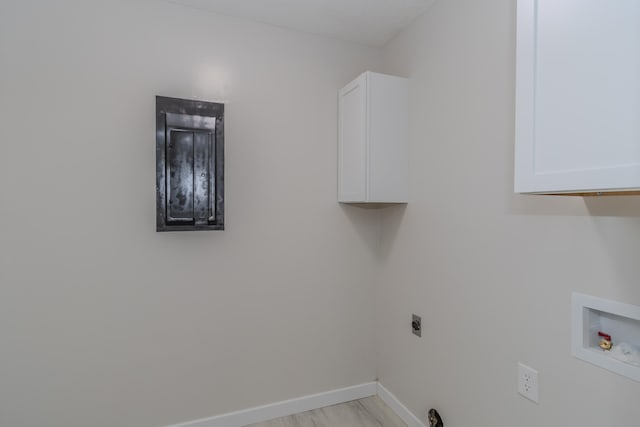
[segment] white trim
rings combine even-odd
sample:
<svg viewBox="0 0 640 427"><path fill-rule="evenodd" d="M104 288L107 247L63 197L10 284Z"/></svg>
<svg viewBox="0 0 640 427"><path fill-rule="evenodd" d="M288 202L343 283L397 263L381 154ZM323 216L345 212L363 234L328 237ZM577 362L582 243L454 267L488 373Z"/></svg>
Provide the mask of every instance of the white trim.
<svg viewBox="0 0 640 427"><path fill-rule="evenodd" d="M166 427L242 427L247 425L324 407L372 396L379 390L377 381L330 391L274 403L216 416L176 424ZM415 426L410 424L409 427Z"/></svg>
<svg viewBox="0 0 640 427"><path fill-rule="evenodd" d="M427 427L412 412L397 399L395 395L394 395L381 384L377 382L377 395L382 400L403 420L408 427Z"/></svg>

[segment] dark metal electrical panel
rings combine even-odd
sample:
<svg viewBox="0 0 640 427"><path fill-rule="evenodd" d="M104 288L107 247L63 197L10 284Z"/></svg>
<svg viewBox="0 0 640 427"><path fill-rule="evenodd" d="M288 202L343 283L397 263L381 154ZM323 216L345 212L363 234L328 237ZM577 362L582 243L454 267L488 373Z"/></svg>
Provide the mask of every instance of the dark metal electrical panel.
<svg viewBox="0 0 640 427"><path fill-rule="evenodd" d="M156 96L156 169L157 231L206 230L224 230L224 104Z"/></svg>

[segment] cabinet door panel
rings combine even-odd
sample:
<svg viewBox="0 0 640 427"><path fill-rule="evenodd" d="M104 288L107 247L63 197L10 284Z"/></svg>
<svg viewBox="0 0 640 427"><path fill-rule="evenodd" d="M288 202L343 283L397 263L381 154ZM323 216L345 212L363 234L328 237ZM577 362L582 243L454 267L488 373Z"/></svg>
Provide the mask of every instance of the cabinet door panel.
<svg viewBox="0 0 640 427"><path fill-rule="evenodd" d="M356 80L352 85L346 87L340 93L340 101L339 106L340 110L339 139L339 201L365 201L367 197L367 190L366 186L367 170L366 101L366 87L364 78Z"/></svg>
<svg viewBox="0 0 640 427"><path fill-rule="evenodd" d="M640 187L640 71L640 2L632 0L518 0L518 59L516 169L516 192L554 192L588 190L626 189Z"/></svg>

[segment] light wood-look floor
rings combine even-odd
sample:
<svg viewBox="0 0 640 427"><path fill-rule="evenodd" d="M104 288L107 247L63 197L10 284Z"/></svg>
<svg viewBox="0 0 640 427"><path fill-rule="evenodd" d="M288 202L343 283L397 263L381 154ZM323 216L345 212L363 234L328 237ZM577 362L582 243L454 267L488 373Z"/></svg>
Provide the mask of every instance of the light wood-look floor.
<svg viewBox="0 0 640 427"><path fill-rule="evenodd" d="M251 425L245 427L407 427L397 415L377 396L366 398L305 412Z"/></svg>

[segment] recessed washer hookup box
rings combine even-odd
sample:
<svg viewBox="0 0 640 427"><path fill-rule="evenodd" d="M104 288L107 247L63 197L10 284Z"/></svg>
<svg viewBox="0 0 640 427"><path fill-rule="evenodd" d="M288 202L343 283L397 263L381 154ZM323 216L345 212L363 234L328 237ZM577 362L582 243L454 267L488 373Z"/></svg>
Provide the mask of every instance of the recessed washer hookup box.
<svg viewBox="0 0 640 427"><path fill-rule="evenodd" d="M633 305L604 299L574 292L572 300L573 317L572 334L572 352L574 356L600 367L640 382L640 307Z"/></svg>

